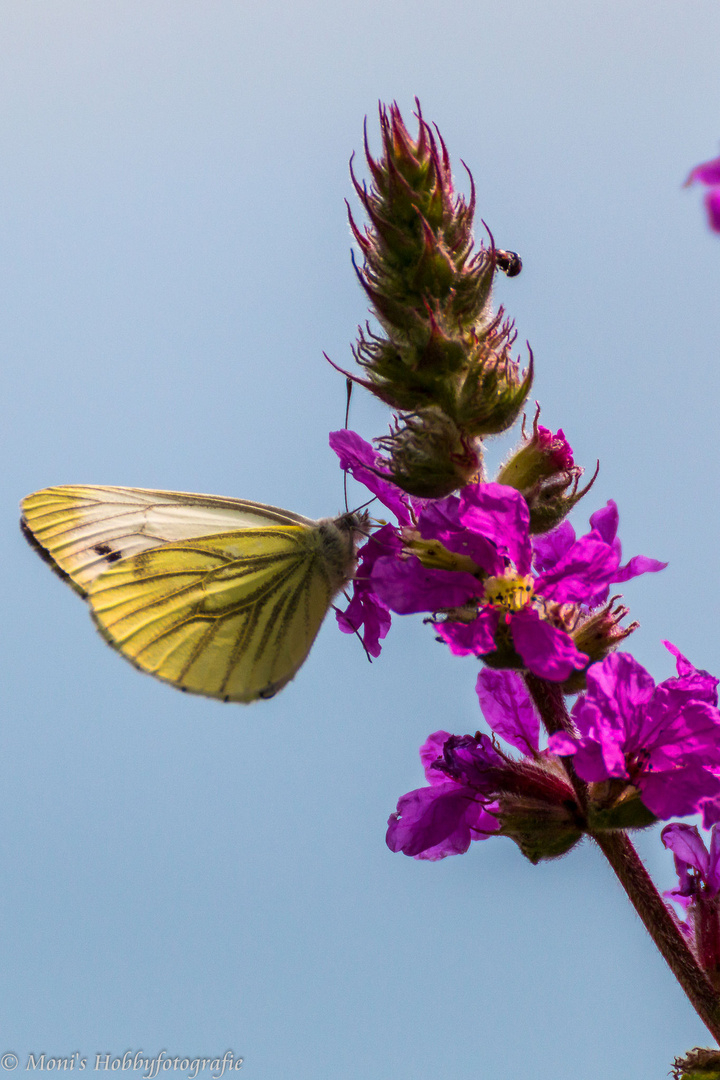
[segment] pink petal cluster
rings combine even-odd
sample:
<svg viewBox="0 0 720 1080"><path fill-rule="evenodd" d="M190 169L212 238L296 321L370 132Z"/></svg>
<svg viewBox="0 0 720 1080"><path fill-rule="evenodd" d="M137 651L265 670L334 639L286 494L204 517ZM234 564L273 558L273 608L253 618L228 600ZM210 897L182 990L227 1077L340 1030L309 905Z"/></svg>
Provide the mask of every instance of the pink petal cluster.
<svg viewBox="0 0 720 1080"><path fill-rule="evenodd" d="M695 167L691 172L686 182L686 186L698 182L706 185L708 189L705 195L705 204L708 216L708 221L711 229L716 232L720 232L720 157Z"/></svg>
<svg viewBox="0 0 720 1080"><path fill-rule="evenodd" d="M696 827L680 823L673 823L663 829L661 837L665 847L673 851L679 887L664 894L686 909L692 901L702 896L712 899L720 895L720 828L713 826L709 851Z"/></svg>
<svg viewBox="0 0 720 1080"><path fill-rule="evenodd" d="M574 671L587 667L588 657L577 649L570 635L543 616L546 603L578 605L578 610L589 611L607 600L610 585L667 565L640 555L621 566L621 545L617 538L618 512L613 501L590 518L591 532L578 539L567 521L548 534L531 539L528 504L516 488L492 483L467 485L460 494L433 501L412 500L387 479L378 453L355 433L345 430L330 435L331 447L339 454L341 465L369 488L396 515L401 529L387 525L370 540L371 551L361 553L352 606L340 617L342 630L362 630L366 646L374 656L379 653L379 641L389 626L390 610L399 614L447 612L474 605L477 613L467 621L444 621L437 629L454 654L485 656L495 651L498 628L506 626L521 664L541 678L563 682ZM533 578L535 600L519 610L506 610L485 600L483 577L502 577L509 572ZM402 529L412 527L424 541L439 541L447 551L472 559L478 572L429 567L404 549ZM558 452L572 455L569 447L557 432Z"/></svg>
<svg viewBox="0 0 720 1080"><path fill-rule="evenodd" d="M412 791L400 798L396 811L389 817L386 841L391 850L421 859L434 860L465 852L472 841L485 839L501 831L503 816L503 800L508 797L533 798L550 806L562 806L572 799L572 790L557 773L547 769L542 762L548 757L538 749L539 718L520 676L515 672L484 669L478 677L477 691L483 712L494 733L521 751L523 757L515 760L501 749L496 739L483 734L454 736L445 731L434 732L419 751L429 786Z"/></svg>
<svg viewBox="0 0 720 1080"><path fill-rule="evenodd" d="M706 800L720 796L720 711L717 706L717 680L692 665L674 646L664 643L676 657L678 675L657 685L649 674L629 653L614 653L587 671L587 691L578 698L571 715L579 735L553 734L548 743L550 751L561 756L572 756L576 773L587 782L599 782L615 778L627 779L638 791L645 806L659 819L696 813Z"/></svg>

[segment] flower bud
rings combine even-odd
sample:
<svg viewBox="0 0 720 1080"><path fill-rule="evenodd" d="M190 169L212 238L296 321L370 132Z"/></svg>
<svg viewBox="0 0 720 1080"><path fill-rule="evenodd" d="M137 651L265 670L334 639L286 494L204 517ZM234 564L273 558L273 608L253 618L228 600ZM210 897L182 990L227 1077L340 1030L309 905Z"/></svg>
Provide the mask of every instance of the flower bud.
<svg viewBox="0 0 720 1080"><path fill-rule="evenodd" d="M720 1080L720 1050L696 1047L683 1057L678 1057L674 1059L672 1074L674 1080Z"/></svg>
<svg viewBox="0 0 720 1080"><path fill-rule="evenodd" d="M646 828L655 823L658 819L643 803L638 789L625 779L613 778L605 781L588 784L588 831L595 832L620 829L625 830Z"/></svg>
<svg viewBox="0 0 720 1080"><path fill-rule="evenodd" d="M438 409L432 408L401 416L402 426L397 426L391 434L376 440L382 451L388 455L387 464L392 481L406 492L420 498L441 498L478 477L482 467L482 459L479 445L475 440L465 437L448 417Z"/></svg>
<svg viewBox="0 0 720 1080"><path fill-rule="evenodd" d="M578 810L573 800L569 798L565 803L551 804L538 799L515 797L502 797L500 801L499 819L502 824L498 834L509 837L516 843L525 857L534 864L566 854L583 837L583 829L579 823Z"/></svg>
<svg viewBox="0 0 720 1080"><path fill-rule="evenodd" d="M564 767L557 758L547 756L531 761L527 759L512 762L506 772L496 779L498 806L499 835L507 836L517 844L525 857L535 864L543 860L555 858L567 853L582 837L585 827L584 819Z"/></svg>
<svg viewBox="0 0 720 1080"><path fill-rule="evenodd" d="M395 431L383 441L390 456L390 465L396 484L418 497L442 497L478 476L481 459L477 440L507 430L521 413L532 383L532 359L525 373L509 353L515 338L512 322L491 311L491 288L498 270L515 277L522 264L517 254L482 245L475 251L472 230L475 202L474 185L468 202L454 190L448 154L440 135L433 132L417 107L418 135L412 139L395 104L379 109L383 153L375 160L365 146L371 181L369 187L351 178L370 223L361 230L350 213L350 224L364 261L354 267L382 331L361 328L354 355L365 377L348 376L402 414Z"/></svg>
<svg viewBox="0 0 720 1080"><path fill-rule="evenodd" d="M575 465L571 448L561 428L554 434L548 429L538 424L539 407L534 418L532 436L527 438L523 430L524 441L498 473L497 482L514 487L522 493L530 509L530 531L534 534L544 533L556 527L590 488L595 478L582 490L577 490L578 481L583 472L582 468Z"/></svg>
<svg viewBox="0 0 720 1080"><path fill-rule="evenodd" d="M584 618L570 634L578 650L588 655L590 659L587 667L602 660L617 648L619 644L639 627L639 623L635 621L625 626L620 625L622 620L630 613L626 606L616 603L621 597L613 596L603 607ZM573 672L563 685L563 693L570 694L580 692L586 688L585 670Z"/></svg>
<svg viewBox="0 0 720 1080"><path fill-rule="evenodd" d="M474 347L469 350L466 364L457 383L457 388L449 405L449 409L462 430L482 438L497 434L509 429L517 420L524 406L533 381L533 360L531 352L528 369L522 372L518 362L511 359L510 350L516 336L511 321L501 322L503 312L501 308L494 323L494 330L483 339L475 338Z"/></svg>

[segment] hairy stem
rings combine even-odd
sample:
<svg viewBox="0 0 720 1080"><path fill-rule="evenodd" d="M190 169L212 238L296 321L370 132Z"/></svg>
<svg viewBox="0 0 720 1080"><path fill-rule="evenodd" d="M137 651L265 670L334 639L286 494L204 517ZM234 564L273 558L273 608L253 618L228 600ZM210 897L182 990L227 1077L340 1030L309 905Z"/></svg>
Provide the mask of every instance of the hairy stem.
<svg viewBox="0 0 720 1080"><path fill-rule="evenodd" d="M573 734L573 724L566 707L563 693L559 685L540 678L528 671L524 676L525 682L546 729L549 735L561 732ZM583 815L587 814L588 800L587 784L576 773L571 757L563 757L562 760Z"/></svg>
<svg viewBox="0 0 720 1080"><path fill-rule="evenodd" d="M626 833L606 831L601 833L593 834L593 838L606 856L647 930L676 977L699 1016L714 1038L720 1045L720 997L709 982L658 892Z"/></svg>

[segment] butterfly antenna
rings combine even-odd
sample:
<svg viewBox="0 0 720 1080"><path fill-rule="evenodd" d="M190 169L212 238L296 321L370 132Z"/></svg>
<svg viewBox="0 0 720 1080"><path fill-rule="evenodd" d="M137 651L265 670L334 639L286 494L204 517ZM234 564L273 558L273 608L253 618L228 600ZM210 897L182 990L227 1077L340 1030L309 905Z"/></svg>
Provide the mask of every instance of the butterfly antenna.
<svg viewBox="0 0 720 1080"><path fill-rule="evenodd" d="M346 380L346 400L345 421L344 426L347 430L349 422L349 412L353 385L352 380L348 377ZM344 473L344 497L346 512L349 512L347 486L347 470Z"/></svg>
<svg viewBox="0 0 720 1080"><path fill-rule="evenodd" d="M362 638L357 628L353 628L353 632L360 642L369 663L372 663L372 657L364 643ZM349 603L351 599L347 592L343 590L343 594ZM340 613L338 608L334 605L332 605L333 609L338 613Z"/></svg>

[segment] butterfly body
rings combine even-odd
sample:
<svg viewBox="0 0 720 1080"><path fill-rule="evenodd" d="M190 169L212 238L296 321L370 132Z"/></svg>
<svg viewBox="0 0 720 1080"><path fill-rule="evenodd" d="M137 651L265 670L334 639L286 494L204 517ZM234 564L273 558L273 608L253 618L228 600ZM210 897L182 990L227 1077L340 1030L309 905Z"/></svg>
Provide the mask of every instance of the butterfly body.
<svg viewBox="0 0 720 1080"><path fill-rule="evenodd" d="M316 521L264 504L200 495L127 488L68 486L39 491L23 500L22 528L31 545L87 600L101 635L137 667L188 691L228 701L248 702L273 695L291 680L305 659L335 594L350 580L354 569L356 537L363 523L353 514Z"/></svg>

